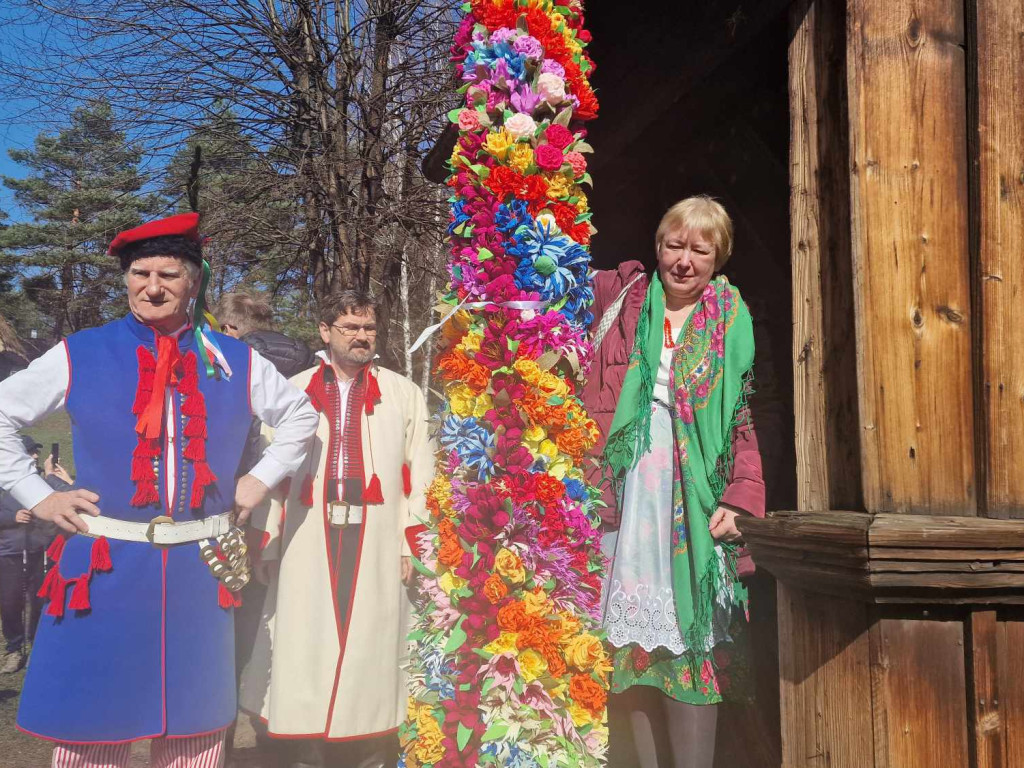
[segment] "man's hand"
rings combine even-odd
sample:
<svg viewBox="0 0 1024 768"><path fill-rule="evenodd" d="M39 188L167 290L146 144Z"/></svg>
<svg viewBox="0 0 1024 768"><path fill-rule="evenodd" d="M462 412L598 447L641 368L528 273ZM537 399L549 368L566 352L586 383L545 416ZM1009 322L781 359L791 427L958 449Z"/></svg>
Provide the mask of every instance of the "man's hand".
<svg viewBox="0 0 1024 768"><path fill-rule="evenodd" d="M415 569L412 563L411 557L407 556L403 556L401 559L401 582L407 586L410 586L413 582L415 575Z"/></svg>
<svg viewBox="0 0 1024 768"><path fill-rule="evenodd" d="M15 519L16 523L21 524L29 524L32 520L32 513L28 510L24 509L20 509L16 512Z"/></svg>
<svg viewBox="0 0 1024 768"><path fill-rule="evenodd" d="M728 542L732 542L741 538L741 534L738 529L735 522L738 512L720 505L710 520L709 529L712 536L715 540L722 540Z"/></svg>
<svg viewBox="0 0 1024 768"><path fill-rule="evenodd" d="M88 527L86 523L79 515L84 514L94 516L100 516L100 510L96 505L100 497L96 493L82 489L77 489L64 492L55 492L49 495L33 508L31 512L35 518L56 524L59 528L70 533L88 532Z"/></svg>
<svg viewBox="0 0 1024 768"><path fill-rule="evenodd" d="M269 489L266 485L251 474L247 474L239 478L236 486L234 510L236 521L236 525L241 526L247 522L253 510L263 502L269 493Z"/></svg>

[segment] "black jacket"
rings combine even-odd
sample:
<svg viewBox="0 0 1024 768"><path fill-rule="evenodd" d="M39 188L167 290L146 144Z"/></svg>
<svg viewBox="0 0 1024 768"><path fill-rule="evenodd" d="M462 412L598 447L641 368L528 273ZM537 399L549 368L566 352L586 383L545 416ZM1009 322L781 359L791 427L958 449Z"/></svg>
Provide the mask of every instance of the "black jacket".
<svg viewBox="0 0 1024 768"><path fill-rule="evenodd" d="M245 335L240 340L247 344L272 363L283 376L289 378L315 365L315 356L303 343L278 332L270 330L258 330Z"/></svg>
<svg viewBox="0 0 1024 768"><path fill-rule="evenodd" d="M21 507L15 499L6 491L0 490L0 556L19 555L24 551L37 552L45 550L57 535L58 530L54 524L33 519L27 524L16 523L16 513ZM65 491L73 487L53 475L43 477L55 491Z"/></svg>

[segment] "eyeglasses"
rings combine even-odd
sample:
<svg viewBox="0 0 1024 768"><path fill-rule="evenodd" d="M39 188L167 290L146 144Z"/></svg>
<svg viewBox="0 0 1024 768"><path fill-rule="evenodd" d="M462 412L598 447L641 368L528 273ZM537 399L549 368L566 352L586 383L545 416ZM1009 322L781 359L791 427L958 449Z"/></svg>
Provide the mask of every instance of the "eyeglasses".
<svg viewBox="0 0 1024 768"><path fill-rule="evenodd" d="M331 327L338 330L340 335L344 337L354 337L358 335L360 331L365 332L368 337L373 337L377 335L378 331L375 326L343 326L332 324Z"/></svg>

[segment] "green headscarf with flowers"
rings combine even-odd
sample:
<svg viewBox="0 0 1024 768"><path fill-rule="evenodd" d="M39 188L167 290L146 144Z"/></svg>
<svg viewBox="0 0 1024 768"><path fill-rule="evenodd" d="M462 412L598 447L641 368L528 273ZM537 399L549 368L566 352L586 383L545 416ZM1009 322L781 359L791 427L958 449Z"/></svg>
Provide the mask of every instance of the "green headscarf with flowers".
<svg viewBox="0 0 1024 768"><path fill-rule="evenodd" d="M712 539L708 523L718 507L733 467L733 432L747 417L746 399L751 389L754 352L752 319L737 289L722 275L711 280L684 325L682 338L673 355L669 388L674 400L670 405L678 462L673 479L672 578L679 628L697 665L709 657L713 607L723 586L731 591L731 603L745 603L746 591L735 577L736 545ZM618 482L637 464L641 456L650 450L651 401L662 350L665 295L658 273L653 274L638 323L635 341L604 452L604 459ZM724 580L714 547L722 546L729 578Z"/></svg>

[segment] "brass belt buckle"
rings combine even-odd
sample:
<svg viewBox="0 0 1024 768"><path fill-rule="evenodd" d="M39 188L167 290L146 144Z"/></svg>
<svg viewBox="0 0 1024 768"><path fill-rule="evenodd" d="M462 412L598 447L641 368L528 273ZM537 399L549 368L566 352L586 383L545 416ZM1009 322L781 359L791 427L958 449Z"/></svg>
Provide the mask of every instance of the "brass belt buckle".
<svg viewBox="0 0 1024 768"><path fill-rule="evenodd" d="M154 546L164 546L162 545L157 545L154 540L155 536L155 527L159 524L167 524L174 525L174 520L170 516L155 516L150 522L146 534L147 540Z"/></svg>

